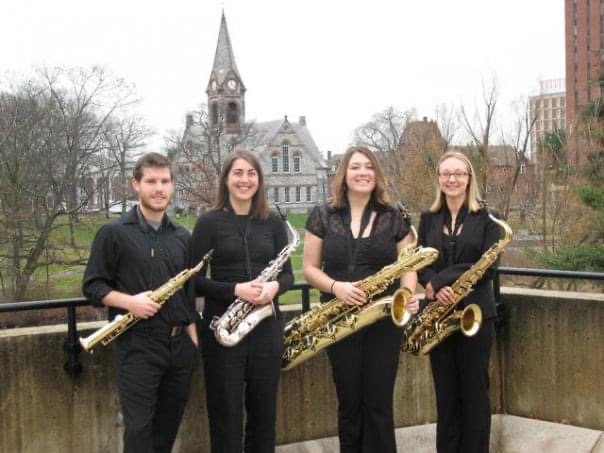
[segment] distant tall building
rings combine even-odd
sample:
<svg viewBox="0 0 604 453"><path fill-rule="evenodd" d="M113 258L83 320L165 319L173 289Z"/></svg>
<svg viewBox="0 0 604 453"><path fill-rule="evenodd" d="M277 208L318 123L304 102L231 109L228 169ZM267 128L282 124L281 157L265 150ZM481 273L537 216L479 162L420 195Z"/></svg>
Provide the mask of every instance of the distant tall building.
<svg viewBox="0 0 604 453"><path fill-rule="evenodd" d="M556 79L552 80L540 81L540 87L539 94L534 96L529 97L529 121L534 124L530 139L530 149L531 159L536 158L537 147L540 141L544 138L546 133L566 129L566 102L565 83L564 79Z"/></svg>
<svg viewBox="0 0 604 453"><path fill-rule="evenodd" d="M604 60L604 0L565 0L565 36L566 58L566 87L567 123L570 130L574 129L579 110L595 99L603 95L602 86L597 82L603 72ZM571 161L578 162L578 156L571 150Z"/></svg>

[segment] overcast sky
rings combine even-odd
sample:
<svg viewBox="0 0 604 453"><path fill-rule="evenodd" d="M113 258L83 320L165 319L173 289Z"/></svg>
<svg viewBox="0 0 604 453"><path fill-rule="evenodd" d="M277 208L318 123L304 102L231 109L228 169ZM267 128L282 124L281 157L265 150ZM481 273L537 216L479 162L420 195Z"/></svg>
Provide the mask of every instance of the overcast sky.
<svg viewBox="0 0 604 453"><path fill-rule="evenodd" d="M400 110L416 109L418 116L433 117L436 107L442 103L473 109L481 94L481 80L496 75L503 115L513 101L536 93L538 80L564 78L564 0L374 0L370 1L288 0L172 0L168 1L100 0L3 0L0 34L0 70L29 74L34 65L78 65L103 64L114 73L135 84L144 101L140 109L159 134L152 146L159 146L167 130L183 128L185 114L207 100L205 91L213 61L222 10L224 8L236 61L246 88L246 119L266 122L287 116L295 122L303 114L321 151L343 152L352 139L353 130L376 113L391 105Z"/></svg>

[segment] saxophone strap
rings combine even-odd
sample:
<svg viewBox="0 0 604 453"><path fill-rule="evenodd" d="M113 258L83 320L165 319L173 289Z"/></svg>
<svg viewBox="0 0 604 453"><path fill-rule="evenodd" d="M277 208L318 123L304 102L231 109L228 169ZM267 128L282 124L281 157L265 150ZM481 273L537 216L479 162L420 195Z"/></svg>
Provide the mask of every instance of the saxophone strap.
<svg viewBox="0 0 604 453"><path fill-rule="evenodd" d="M245 258L245 263L246 267L245 271L247 276L249 280L252 280L252 273L251 258L249 248L248 238L251 220L250 216L239 216L232 211L235 218L235 223L237 227L242 238ZM242 222L245 218L245 227L242 227Z"/></svg>
<svg viewBox="0 0 604 453"><path fill-rule="evenodd" d="M449 234L448 233L447 240L447 256L447 266L451 266L455 264L456 244L459 230L463 224L467 213L467 209L465 205L462 205L457 215L455 223L453 220L449 208L445 206L445 217L444 222Z"/></svg>
<svg viewBox="0 0 604 453"><path fill-rule="evenodd" d="M348 256L349 257L348 264L348 271L352 274L356 269L356 260L360 246L354 241L354 239L351 227L352 216L350 207L348 205L348 209L341 211L341 217L346 229L346 237ZM365 206L363 212L358 237L357 239L362 238L371 218L371 204L369 201Z"/></svg>

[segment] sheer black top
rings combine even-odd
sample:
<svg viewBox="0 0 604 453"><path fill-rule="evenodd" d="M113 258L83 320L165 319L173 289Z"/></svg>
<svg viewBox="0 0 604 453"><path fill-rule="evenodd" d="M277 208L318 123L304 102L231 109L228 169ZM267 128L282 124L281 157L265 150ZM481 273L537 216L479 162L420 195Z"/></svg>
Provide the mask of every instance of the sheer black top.
<svg viewBox="0 0 604 453"><path fill-rule="evenodd" d="M354 269L351 269L347 235L351 235L349 227L344 220L345 216L343 210L337 210L325 205L321 205L314 208L306 222L305 229L322 239L321 255L322 259L321 268L328 276L338 281L357 281L376 273L383 267L396 261L397 255L397 245L409 232L410 226L397 210L389 206L375 208L377 213L368 237L352 239L352 246L358 249L354 255ZM396 280L384 294L391 294L400 285ZM333 298L332 294L321 292L321 301L325 302Z"/></svg>

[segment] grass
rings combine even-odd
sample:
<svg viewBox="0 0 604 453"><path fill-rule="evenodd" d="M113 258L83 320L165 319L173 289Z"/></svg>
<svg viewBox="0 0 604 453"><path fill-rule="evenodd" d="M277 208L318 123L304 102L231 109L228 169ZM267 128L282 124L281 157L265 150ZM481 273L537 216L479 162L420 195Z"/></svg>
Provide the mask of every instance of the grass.
<svg viewBox="0 0 604 453"><path fill-rule="evenodd" d="M52 264L46 267L39 268L34 274L28 296L30 300L47 298L54 299L76 297L81 296L81 285L84 266L80 265L68 265ZM72 248L70 244L70 233L66 218L62 218L53 232L50 241L51 247L56 255L65 260L72 260L79 258L87 259L91 244L99 228L106 223L116 218L115 215L108 220L104 214L81 215L79 221L74 230L74 236L77 248ZM304 280L302 274L302 258L303 240L291 258L295 281L300 282ZM296 228L303 239L303 230L307 214L289 214L288 219L294 228ZM173 216L174 221L190 231L194 228L197 216L192 215ZM297 291L291 291L280 297L280 302L284 304L301 303L301 293ZM318 291L311 290L311 300L318 300ZM47 285L47 279L51 284Z"/></svg>

